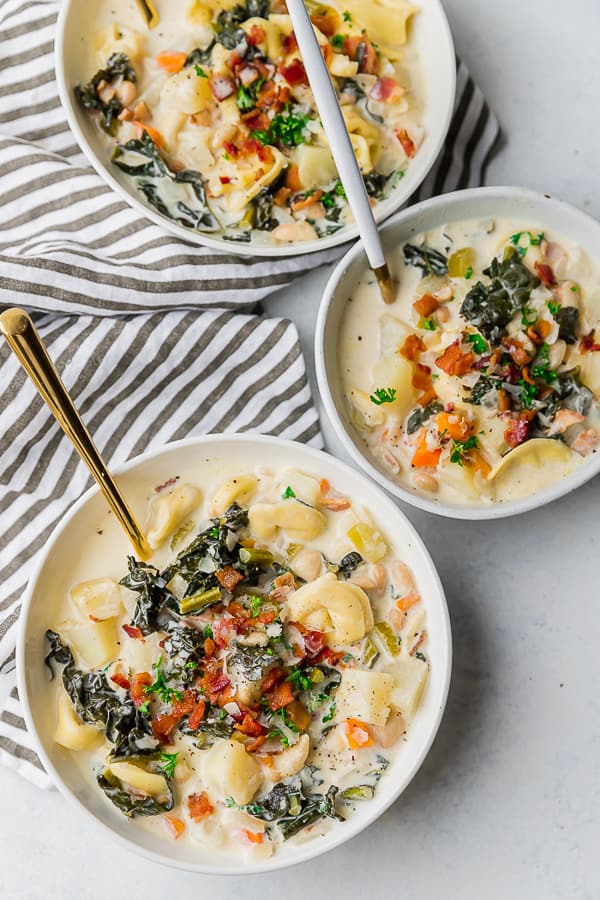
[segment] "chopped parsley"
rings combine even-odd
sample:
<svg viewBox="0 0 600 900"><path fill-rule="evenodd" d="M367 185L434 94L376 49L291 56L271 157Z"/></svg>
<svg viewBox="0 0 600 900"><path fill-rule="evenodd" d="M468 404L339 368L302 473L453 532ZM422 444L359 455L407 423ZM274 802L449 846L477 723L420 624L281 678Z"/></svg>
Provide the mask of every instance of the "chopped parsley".
<svg viewBox="0 0 600 900"><path fill-rule="evenodd" d="M295 666L286 679L286 681L290 682L294 690L301 692L311 690L313 683L310 677L305 670L301 669Z"/></svg>
<svg viewBox="0 0 600 900"><path fill-rule="evenodd" d="M473 274L473 267L469 265L466 270L465 273L464 277L466 280L470 280L472 278Z"/></svg>
<svg viewBox="0 0 600 900"><path fill-rule="evenodd" d="M291 486L288 485L285 490L282 494L282 499L285 499L296 498L296 495L294 491Z"/></svg>
<svg viewBox="0 0 600 900"><path fill-rule="evenodd" d="M169 779L173 778L176 765L179 754L178 752L171 754L162 752L160 755L160 766L166 778Z"/></svg>
<svg viewBox="0 0 600 900"><path fill-rule="evenodd" d="M423 329L430 331L435 331L437 327L435 320L430 317L428 318L423 318L422 325Z"/></svg>
<svg viewBox="0 0 600 900"><path fill-rule="evenodd" d="M155 673L155 681L150 685L146 685L142 688L145 694L156 694L160 700L166 703L171 701L173 698L180 700L183 695L181 691L170 688L167 683L165 676L161 669L162 655L160 655L152 667Z"/></svg>
<svg viewBox="0 0 600 900"><path fill-rule="evenodd" d="M231 159L231 157L227 152L223 152L222 157L224 159L228 161L232 160Z"/></svg>
<svg viewBox="0 0 600 900"><path fill-rule="evenodd" d="M255 595L253 595L250 600L250 611L252 618L256 618L260 612L260 608L263 602L263 598Z"/></svg>
<svg viewBox="0 0 600 900"><path fill-rule="evenodd" d="M471 344L474 351L479 354L483 354L487 351L488 347L486 341L480 334L476 333L470 333L472 334L467 334L466 338L467 342Z"/></svg>
<svg viewBox="0 0 600 900"><path fill-rule="evenodd" d="M138 708L139 712L143 714L144 715L148 715L150 710L149 709L150 700L147 700L141 704Z"/></svg>
<svg viewBox="0 0 600 900"><path fill-rule="evenodd" d="M561 302L554 300L550 300L547 304L549 310L553 317L557 316L561 309Z"/></svg>
<svg viewBox="0 0 600 900"><path fill-rule="evenodd" d="M340 49L343 47L344 39L343 35L339 34L334 34L331 39L331 45L336 48Z"/></svg>
<svg viewBox="0 0 600 900"><path fill-rule="evenodd" d="M521 389L521 402L525 408L530 408L538 393L538 389L536 385L528 382L522 378L517 382Z"/></svg>
<svg viewBox="0 0 600 900"><path fill-rule="evenodd" d="M394 400L397 393L397 390L393 388L377 388L374 393L375 394L370 395L370 401L379 406L385 403L392 403Z"/></svg>
<svg viewBox="0 0 600 900"><path fill-rule="evenodd" d="M526 328L536 323L538 319L537 312L533 309L529 307L525 306L522 310L521 321L522 326Z"/></svg>
<svg viewBox="0 0 600 900"><path fill-rule="evenodd" d="M204 629L204 634L205 638L213 638L213 633L212 628L211 626L207 624Z"/></svg>
<svg viewBox="0 0 600 900"><path fill-rule="evenodd" d="M251 132L251 136L259 141L263 144L274 144L278 142L286 146L291 147L297 146L305 142L304 130L310 118L307 114L295 114L290 111L285 114L276 114L267 130L255 130Z"/></svg>
<svg viewBox="0 0 600 900"><path fill-rule="evenodd" d="M320 201L326 209L332 209L336 204L336 197L340 197L346 200L346 194L342 183L338 180L331 190L326 192L321 196Z"/></svg>
<svg viewBox="0 0 600 900"><path fill-rule="evenodd" d="M257 96L265 80L264 78L258 78L257 80L248 85L240 85L238 89L236 100L238 108L243 112L248 112L256 106Z"/></svg>
<svg viewBox="0 0 600 900"><path fill-rule="evenodd" d="M524 231L522 232L518 232L510 236L509 239L510 243L517 248L519 255L525 256L529 246L539 246L544 238L544 233L542 232L535 236L529 231ZM522 240L523 236L529 239L527 245L522 245Z"/></svg>
<svg viewBox="0 0 600 900"><path fill-rule="evenodd" d="M200 77L204 78L208 78L208 75L200 65L195 65L195 71L197 76Z"/></svg>
<svg viewBox="0 0 600 900"><path fill-rule="evenodd" d="M457 464L462 467L464 464L464 455L469 451L478 447L479 443L478 439L476 435L473 435L465 441L452 440L452 448L450 456L450 461Z"/></svg>
<svg viewBox="0 0 600 900"><path fill-rule="evenodd" d="M343 18L346 23L352 23L352 18L351 14L348 10L344 10L346 11L343 11Z"/></svg>
<svg viewBox="0 0 600 900"><path fill-rule="evenodd" d="M322 718L322 723L326 723L332 720L335 714L336 708L336 702L334 701L331 705L328 713Z"/></svg>

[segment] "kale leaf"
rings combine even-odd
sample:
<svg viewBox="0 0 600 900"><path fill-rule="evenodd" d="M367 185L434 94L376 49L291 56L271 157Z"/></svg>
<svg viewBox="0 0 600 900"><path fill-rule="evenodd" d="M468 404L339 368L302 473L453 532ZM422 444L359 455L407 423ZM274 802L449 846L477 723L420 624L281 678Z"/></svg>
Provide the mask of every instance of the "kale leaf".
<svg viewBox="0 0 600 900"><path fill-rule="evenodd" d="M590 410L594 396L592 391L580 381L580 368L576 367L565 372L558 373L553 386L559 397L563 406L581 414L587 416Z"/></svg>
<svg viewBox="0 0 600 900"><path fill-rule="evenodd" d="M430 248L425 245L417 246L406 242L403 248L403 255L405 264L423 269L423 276L428 275L435 275L442 276L448 274L448 261L446 256L436 249Z"/></svg>
<svg viewBox="0 0 600 900"><path fill-rule="evenodd" d="M174 806L174 797L171 789L168 785L168 795L162 804L154 798L147 796L137 796L129 793L121 786L121 782L108 769L97 776L97 783L111 802L127 817L157 815L172 810Z"/></svg>
<svg viewBox="0 0 600 900"><path fill-rule="evenodd" d="M264 187L257 195L254 201L255 211L255 229L270 231L277 227L279 223L277 219L272 216L273 204L273 196L269 188Z"/></svg>
<svg viewBox="0 0 600 900"><path fill-rule="evenodd" d="M409 415L406 425L406 430L408 434L412 434L418 430L422 425L435 415L443 411L443 405L436 400L424 407L418 407Z"/></svg>
<svg viewBox="0 0 600 900"><path fill-rule="evenodd" d="M362 564L363 560L362 556L357 551L352 551L344 556L340 561L338 568L338 576L347 579L358 566Z"/></svg>
<svg viewBox="0 0 600 900"><path fill-rule="evenodd" d="M559 330L558 337L563 340L568 344L575 344L577 340L577 332L579 328L580 320L579 310L575 307L561 307L554 316L559 325Z"/></svg>
<svg viewBox="0 0 600 900"><path fill-rule="evenodd" d="M159 618L161 612L166 608L177 609L176 599L167 588L167 580L156 567L148 563L138 561L132 556L127 556L129 573L120 580L120 584L138 594L138 599L131 623L134 627L139 627L144 635L150 634L158 629L160 624Z"/></svg>
<svg viewBox="0 0 600 900"><path fill-rule="evenodd" d="M540 280L525 266L519 254L513 250L502 261L495 258L484 272L491 280L488 286L479 281L467 294L460 309L460 314L478 328L491 343L500 343L506 327L516 313L524 308L529 301L532 291L540 284Z"/></svg>
<svg viewBox="0 0 600 900"><path fill-rule="evenodd" d="M137 82L137 75L128 58L124 53L114 52L109 58L104 68L98 70L89 82L84 85L76 85L75 90L76 98L87 111L95 111L101 114L100 121L104 130L112 134L116 126L118 116L123 108L122 104L115 95L108 101L103 101L99 94L99 86L104 83L111 85L120 77L133 83Z"/></svg>
<svg viewBox="0 0 600 900"><path fill-rule="evenodd" d="M470 394L464 398L467 402L476 405L482 405L487 397L493 392L497 391L502 384L501 379L493 376L482 374L470 390Z"/></svg>
<svg viewBox="0 0 600 900"><path fill-rule="evenodd" d="M260 681L277 660L271 648L266 647L243 644L239 642L234 642L233 647L234 651L228 664L230 667L239 669L249 681Z"/></svg>
<svg viewBox="0 0 600 900"><path fill-rule="evenodd" d="M300 777L296 776L288 781L277 783L270 793L253 803L243 807L249 814L268 822L275 822L285 840L296 834L304 828L323 817L343 819L336 811L335 800L338 788L332 785L325 794L308 792Z"/></svg>

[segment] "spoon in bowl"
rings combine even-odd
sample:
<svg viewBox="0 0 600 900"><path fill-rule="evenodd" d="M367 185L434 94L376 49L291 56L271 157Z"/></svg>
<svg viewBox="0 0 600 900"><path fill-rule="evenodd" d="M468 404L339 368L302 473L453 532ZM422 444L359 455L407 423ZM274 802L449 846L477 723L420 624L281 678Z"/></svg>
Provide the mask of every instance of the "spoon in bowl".
<svg viewBox="0 0 600 900"><path fill-rule="evenodd" d="M0 330L50 410L88 468L135 549L136 553L141 560L148 560L153 552L134 515L109 471L83 422L30 317L25 311L18 308L12 308L4 311L0 316Z"/></svg>

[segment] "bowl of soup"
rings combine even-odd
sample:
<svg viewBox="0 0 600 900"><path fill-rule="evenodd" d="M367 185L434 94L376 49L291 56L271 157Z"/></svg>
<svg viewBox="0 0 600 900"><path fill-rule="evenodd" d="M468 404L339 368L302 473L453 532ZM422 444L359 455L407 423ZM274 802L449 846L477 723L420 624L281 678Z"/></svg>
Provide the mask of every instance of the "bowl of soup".
<svg viewBox="0 0 600 900"><path fill-rule="evenodd" d="M141 3L131 0L115 5L105 0L92 5L79 0L68 0L61 7L56 45L56 68L60 95L71 129L89 160L104 180L138 211L179 237L236 254L282 256L325 249L356 237L357 231L320 122L285 4L272 0L245 0L241 3L188 0L180 5L161 0L152 3L159 21L149 27ZM311 5L312 22L341 104L345 122L378 220L397 210L420 185L437 157L449 127L455 94L455 54L447 21L440 0L380 0L367 4L348 2Z"/></svg>
<svg viewBox="0 0 600 900"><path fill-rule="evenodd" d="M137 559L95 487L84 495L59 524L34 571L22 609L18 661L19 694L24 704L26 721L45 769L73 805L128 848L157 861L198 872L221 874L267 871L307 860L353 837L381 814L409 783L425 757L443 714L450 676L451 640L445 597L430 556L405 516L367 479L321 451L267 437L214 435L175 443L132 460L118 471L119 482L144 524L154 554L148 562Z"/></svg>
<svg viewBox="0 0 600 900"><path fill-rule="evenodd" d="M317 374L325 408L344 446L359 465L395 496L429 511L461 518L492 518L522 512L556 498L588 481L600 469L600 226L593 219L561 201L518 188L482 188L439 197L398 214L382 231L396 287L395 302L384 305L359 244L341 261L327 284L316 331Z"/></svg>

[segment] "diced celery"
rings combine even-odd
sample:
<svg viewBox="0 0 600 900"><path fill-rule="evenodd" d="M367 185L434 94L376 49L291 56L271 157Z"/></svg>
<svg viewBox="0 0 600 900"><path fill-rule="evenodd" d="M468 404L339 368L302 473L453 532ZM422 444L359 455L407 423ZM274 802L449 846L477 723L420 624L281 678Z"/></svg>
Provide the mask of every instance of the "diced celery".
<svg viewBox="0 0 600 900"><path fill-rule="evenodd" d="M368 637L365 642L361 658L361 664L368 668L372 667L379 656L379 652L373 642Z"/></svg>
<svg viewBox="0 0 600 900"><path fill-rule="evenodd" d="M449 257L448 264L448 271L450 276L454 278L464 278L469 268L473 269L474 263L474 252L472 247L466 247L456 251Z"/></svg>
<svg viewBox="0 0 600 900"><path fill-rule="evenodd" d="M364 522L360 522L353 526L346 534L359 552L368 562L375 563L382 559L386 554L388 549L386 544L380 533L376 529Z"/></svg>
<svg viewBox="0 0 600 900"><path fill-rule="evenodd" d="M375 624L374 629L384 644L386 649L393 658L400 654L400 645L398 636L390 625L386 622L381 621Z"/></svg>

